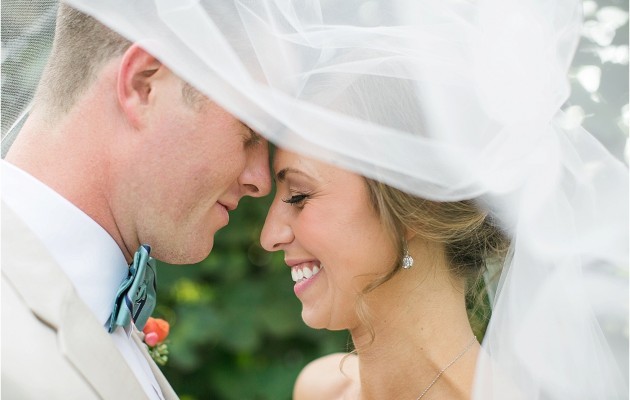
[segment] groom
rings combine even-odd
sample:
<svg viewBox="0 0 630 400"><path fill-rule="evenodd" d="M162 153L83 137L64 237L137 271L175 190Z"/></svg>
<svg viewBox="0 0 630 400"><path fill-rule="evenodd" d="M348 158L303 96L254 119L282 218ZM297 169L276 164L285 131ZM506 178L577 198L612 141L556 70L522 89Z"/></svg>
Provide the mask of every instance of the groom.
<svg viewBox="0 0 630 400"><path fill-rule="evenodd" d="M40 83L32 112L2 165L2 396L8 398L47 398L168 399L177 397L146 352L134 326L118 327L110 334L106 328L115 296L141 243L151 245L151 256L172 264L189 264L203 260L212 250L214 233L228 223L228 211L235 209L242 196L265 196L270 190L267 143L249 128L178 77L155 57L87 16L62 4L59 9L54 47Z"/></svg>

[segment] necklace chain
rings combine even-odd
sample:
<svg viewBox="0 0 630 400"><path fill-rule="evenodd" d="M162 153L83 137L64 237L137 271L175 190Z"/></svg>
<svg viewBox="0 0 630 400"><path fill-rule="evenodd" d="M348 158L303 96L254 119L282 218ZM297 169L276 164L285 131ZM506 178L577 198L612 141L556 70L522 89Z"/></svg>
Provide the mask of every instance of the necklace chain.
<svg viewBox="0 0 630 400"><path fill-rule="evenodd" d="M424 390L417 398L416 400L421 400L429 390L437 381L447 369L460 359L472 346L476 339L474 335L470 341L466 346L450 363L440 370L433 380Z"/></svg>

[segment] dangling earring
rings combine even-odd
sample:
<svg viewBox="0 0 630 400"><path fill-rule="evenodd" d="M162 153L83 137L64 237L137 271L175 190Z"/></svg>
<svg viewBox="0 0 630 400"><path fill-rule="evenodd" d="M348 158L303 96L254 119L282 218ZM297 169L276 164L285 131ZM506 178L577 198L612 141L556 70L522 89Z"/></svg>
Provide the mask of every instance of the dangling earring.
<svg viewBox="0 0 630 400"><path fill-rule="evenodd" d="M402 260L402 268L406 269L410 269L413 266L414 260L410 254L409 254L406 241L405 240L404 247L404 254Z"/></svg>

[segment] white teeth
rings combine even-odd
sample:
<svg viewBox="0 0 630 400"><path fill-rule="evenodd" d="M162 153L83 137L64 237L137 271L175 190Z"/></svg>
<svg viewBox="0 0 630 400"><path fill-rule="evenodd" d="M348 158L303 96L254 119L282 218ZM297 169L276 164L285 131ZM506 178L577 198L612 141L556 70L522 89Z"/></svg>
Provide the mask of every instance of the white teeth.
<svg viewBox="0 0 630 400"><path fill-rule="evenodd" d="M320 270L324 267L320 266L313 265L312 269L305 265L298 267L293 267L291 270L291 276L293 281L296 282L307 279L311 278L321 271Z"/></svg>

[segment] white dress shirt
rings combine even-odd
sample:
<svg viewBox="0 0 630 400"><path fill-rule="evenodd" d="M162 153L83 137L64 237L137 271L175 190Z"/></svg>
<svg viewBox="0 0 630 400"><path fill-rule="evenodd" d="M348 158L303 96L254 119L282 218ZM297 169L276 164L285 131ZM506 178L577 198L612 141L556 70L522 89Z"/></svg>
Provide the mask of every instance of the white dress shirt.
<svg viewBox="0 0 630 400"><path fill-rule="evenodd" d="M85 213L56 192L32 176L2 159L2 197L6 205L11 208L38 237L73 284L79 296L102 324L104 329L112 310L113 302L120 284L127 275L129 267L120 248L108 233ZM111 335L114 342L138 379L150 399L163 399L162 393L146 359L123 328L118 327Z"/></svg>

